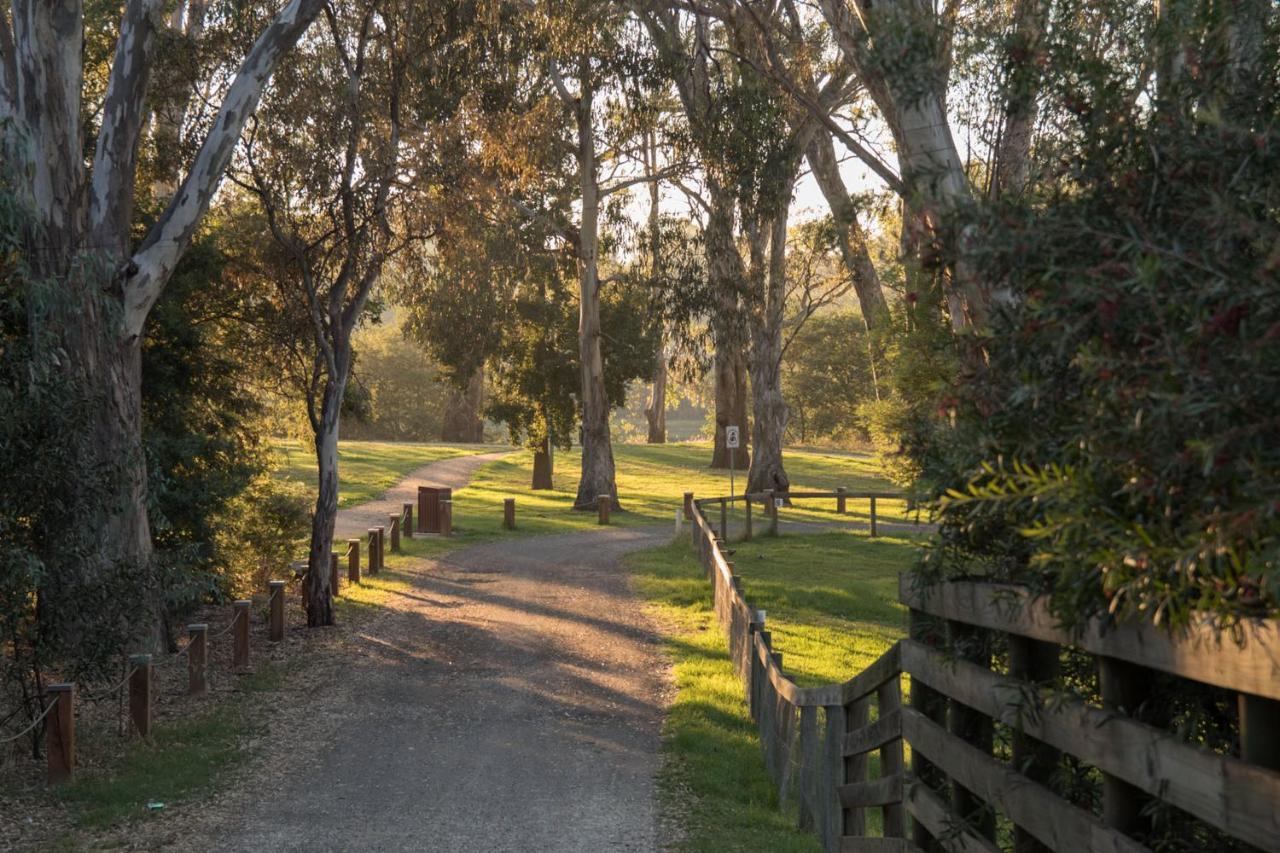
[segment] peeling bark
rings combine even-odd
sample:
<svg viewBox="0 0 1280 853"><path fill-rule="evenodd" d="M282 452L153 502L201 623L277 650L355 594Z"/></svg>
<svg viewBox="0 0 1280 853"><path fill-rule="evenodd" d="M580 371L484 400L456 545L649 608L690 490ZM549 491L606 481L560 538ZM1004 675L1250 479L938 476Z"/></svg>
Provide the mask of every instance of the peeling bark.
<svg viewBox="0 0 1280 853"><path fill-rule="evenodd" d="M789 491L789 480L783 464L782 447L789 415L789 411L782 394L781 377L782 343L786 288L786 246L788 211L785 205L769 224L767 271L761 269L758 278L763 289L759 302L752 314L752 342L750 359L754 439L748 476L748 492L772 491ZM754 237L757 266L763 262L763 235L757 233Z"/></svg>

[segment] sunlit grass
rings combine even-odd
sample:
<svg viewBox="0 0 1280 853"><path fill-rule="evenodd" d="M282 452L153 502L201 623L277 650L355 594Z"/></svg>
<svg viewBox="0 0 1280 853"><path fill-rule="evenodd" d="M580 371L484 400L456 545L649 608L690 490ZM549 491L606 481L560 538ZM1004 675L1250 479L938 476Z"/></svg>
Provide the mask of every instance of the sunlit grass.
<svg viewBox="0 0 1280 853"><path fill-rule="evenodd" d="M430 444L399 442L350 441L339 443L339 508L347 507L374 499L414 470L430 463L456 456L502 449L484 445ZM293 440L279 440L271 442L280 463L275 475L282 479L299 482L314 490L317 482L316 460L312 450Z"/></svg>
<svg viewBox="0 0 1280 853"><path fill-rule="evenodd" d="M709 586L685 535L669 546L633 555L627 560L638 592L649 602L664 626L678 691L663 729L667 760L662 781L666 808L685 829L683 848L692 851L747 850L818 850L817 839L794 830L794 810L780 811L776 791L767 776L742 685L733 669L723 633L715 619ZM810 535L788 535L738 544L733 558L748 600L765 611L775 650L783 652L785 671L803 686L844 681L873 661L905 634L905 610L897 601L897 575L914 560L914 543L908 538L871 538L862 532L838 530ZM870 831L877 832L879 813L869 810Z"/></svg>

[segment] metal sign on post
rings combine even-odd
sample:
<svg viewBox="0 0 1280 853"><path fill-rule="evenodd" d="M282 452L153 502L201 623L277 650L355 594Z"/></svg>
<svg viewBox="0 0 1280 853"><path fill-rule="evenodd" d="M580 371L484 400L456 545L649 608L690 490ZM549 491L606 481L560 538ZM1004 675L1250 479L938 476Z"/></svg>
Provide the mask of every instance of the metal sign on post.
<svg viewBox="0 0 1280 853"><path fill-rule="evenodd" d="M730 493L730 498L735 497L734 479L735 459L735 455L734 451L740 446L740 433L738 425L727 425L725 428L725 437L726 447L729 451L730 471L731 486Z"/></svg>

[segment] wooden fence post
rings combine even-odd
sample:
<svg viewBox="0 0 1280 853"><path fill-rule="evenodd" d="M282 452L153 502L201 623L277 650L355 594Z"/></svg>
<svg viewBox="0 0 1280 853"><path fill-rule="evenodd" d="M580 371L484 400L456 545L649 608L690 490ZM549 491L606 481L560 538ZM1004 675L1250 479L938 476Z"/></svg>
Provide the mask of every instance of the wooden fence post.
<svg viewBox="0 0 1280 853"><path fill-rule="evenodd" d="M744 541L751 541L753 536L752 515L752 502L750 498L744 496Z"/></svg>
<svg viewBox="0 0 1280 853"><path fill-rule="evenodd" d="M945 725L946 711L946 698L942 693L913 678L911 685L910 705L937 725ZM924 645L936 648L942 647L942 639L936 620L921 611L912 608L909 612L909 637ZM927 760L919 751L913 751L911 760L913 776L935 793L942 794L946 779L937 766ZM924 850L935 850L934 837L919 820L913 820L912 839L915 845Z"/></svg>
<svg viewBox="0 0 1280 853"><path fill-rule="evenodd" d="M844 709L845 734L855 731L869 725L870 697L866 696L847 704ZM869 767L868 752L844 757L843 784L861 783L868 781ZM844 809L843 829L844 835L866 836L866 807Z"/></svg>
<svg viewBox="0 0 1280 853"><path fill-rule="evenodd" d="M361 582L360 549L362 540L358 538L348 539L348 583L357 584Z"/></svg>
<svg viewBox="0 0 1280 853"><path fill-rule="evenodd" d="M1241 748L1241 758L1248 763L1274 770L1280 770L1280 701L1242 693L1238 697L1238 706Z"/></svg>
<svg viewBox="0 0 1280 853"><path fill-rule="evenodd" d="M870 536L874 538L878 536L877 527L877 504L875 496L870 496Z"/></svg>
<svg viewBox="0 0 1280 853"><path fill-rule="evenodd" d="M695 522L693 492L687 493L688 499L688 504L689 510L688 517L690 521L690 527L692 542L695 547L698 547L700 543L700 530L699 525Z"/></svg>
<svg viewBox="0 0 1280 853"><path fill-rule="evenodd" d="M993 752L993 721L984 714L953 699L951 699L947 730L988 756ZM978 836L994 841L996 826L995 815L989 804L964 786L952 779L951 799L954 812L967 822ZM957 621L948 621L946 625L947 639L951 651L956 657L989 669L991 664L990 646L985 630Z"/></svg>
<svg viewBox="0 0 1280 853"><path fill-rule="evenodd" d="M186 626L190 640L187 653L190 695L204 695L207 691L207 682L206 673L208 642L208 625L203 623L196 623Z"/></svg>
<svg viewBox="0 0 1280 853"><path fill-rule="evenodd" d="M720 500L720 538L726 542L729 540L728 531L727 501L722 497Z"/></svg>
<svg viewBox="0 0 1280 853"><path fill-rule="evenodd" d="M690 491L683 494L683 509L685 520L691 520L693 516L693 505L694 493Z"/></svg>
<svg viewBox="0 0 1280 853"><path fill-rule="evenodd" d="M385 526L377 526L377 538L378 568L380 573L385 567L385 559L387 551L387 543L386 530Z"/></svg>
<svg viewBox="0 0 1280 853"><path fill-rule="evenodd" d="M451 499L439 501L440 534L445 537L451 537L453 529L452 509L453 503Z"/></svg>
<svg viewBox="0 0 1280 853"><path fill-rule="evenodd" d="M269 639L274 642L283 641L285 629L285 591L286 581L272 580L268 582L269 596Z"/></svg>
<svg viewBox="0 0 1280 853"><path fill-rule="evenodd" d="M836 853L841 850L843 830L843 811L839 795L839 788L844 782L844 760L843 756L846 727L844 708L840 705L824 706L825 718L823 748L824 763L821 769L823 776L820 786L818 820L819 833L826 853Z"/></svg>
<svg viewBox="0 0 1280 853"><path fill-rule="evenodd" d="M75 764L75 685L71 683L57 683L48 685L45 692L49 701L57 705L47 718L46 729L47 780L51 783L69 782L74 778Z"/></svg>
<svg viewBox="0 0 1280 853"><path fill-rule="evenodd" d="M516 527L516 502L515 498L504 498L504 509L503 528L509 530L514 530Z"/></svg>
<svg viewBox="0 0 1280 853"><path fill-rule="evenodd" d="M395 514L389 514L388 518L389 520L390 550L393 554L401 552L400 537L400 517Z"/></svg>
<svg viewBox="0 0 1280 853"><path fill-rule="evenodd" d="M884 719L901 708L901 676L895 675L892 679L879 687L877 693L878 719ZM881 778L903 774L904 752L902 739L899 737L884 745L879 752ZM904 804L900 801L895 803L886 804L883 808L883 833L885 837L902 838L906 836L906 825Z"/></svg>
<svg viewBox="0 0 1280 853"><path fill-rule="evenodd" d="M235 626L233 630L233 667L238 670L245 670L249 665L250 643L249 625L252 602L248 600L238 600L233 603Z"/></svg>
<svg viewBox="0 0 1280 853"><path fill-rule="evenodd" d="M1007 634L1009 653L1009 672L1012 677L1036 684L1056 680L1060 674L1059 647L1055 644L1041 642L1014 634ZM1059 751L1028 735L1015 729L1012 746L1012 764L1030 779L1047 785L1057 768L1060 757ZM1051 849L1020 826L1014 825L1014 853L1050 853Z"/></svg>
<svg viewBox="0 0 1280 853"><path fill-rule="evenodd" d="M847 489L844 487L838 487L836 490L836 499L837 503L836 510L838 514L843 515L847 513Z"/></svg>
<svg viewBox="0 0 1280 853"><path fill-rule="evenodd" d="M151 654L136 654L129 657L131 670L128 682L129 712L131 722L141 737L148 737L151 731L152 711L152 679L153 671Z"/></svg>
<svg viewBox="0 0 1280 853"><path fill-rule="evenodd" d="M1149 695L1150 673L1142 667L1114 658L1098 657L1099 690L1105 707L1137 719L1137 710L1144 698ZM1103 820L1111 827L1128 835L1135 835L1141 832L1146 822L1142 814L1147 797L1140 789L1117 777L1103 772Z"/></svg>
<svg viewBox="0 0 1280 853"><path fill-rule="evenodd" d="M378 532L376 528L368 528L367 533L368 573L371 577L377 575L379 571L378 558Z"/></svg>
<svg viewBox="0 0 1280 853"><path fill-rule="evenodd" d="M776 501L776 491L771 489L765 492L767 504L767 511L769 519L769 524L768 535L773 536L778 536L778 530L779 514Z"/></svg>
<svg viewBox="0 0 1280 853"><path fill-rule="evenodd" d="M611 503L610 496L606 495L597 496L598 524L607 526L610 522L610 515Z"/></svg>
<svg viewBox="0 0 1280 853"><path fill-rule="evenodd" d="M331 600L339 596L340 588L339 555L335 552L331 552L330 567L330 596Z"/></svg>
<svg viewBox="0 0 1280 853"><path fill-rule="evenodd" d="M414 504L407 502L402 504L402 515L403 519L401 527L401 533L404 538L412 540L414 532L413 515Z"/></svg>

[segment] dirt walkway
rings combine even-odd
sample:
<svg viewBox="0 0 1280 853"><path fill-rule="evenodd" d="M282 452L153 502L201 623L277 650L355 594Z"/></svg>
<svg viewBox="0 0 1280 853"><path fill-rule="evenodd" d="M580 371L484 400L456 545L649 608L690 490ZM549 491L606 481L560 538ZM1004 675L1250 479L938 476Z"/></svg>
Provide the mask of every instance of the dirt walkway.
<svg viewBox="0 0 1280 853"><path fill-rule="evenodd" d="M646 530L607 528L581 533L507 540L460 551L437 563L424 560L411 571L411 586L354 640L359 654L337 672L337 695L323 704L337 716L317 728L333 733L308 766L295 768L280 788L260 792L233 824L216 834L219 849L338 851L651 851L660 848L653 786L660 759L659 733L669 673L656 634L649 628L616 563L625 552L661 544L671 533L664 527ZM306 743L308 725L300 719L294 729L299 743Z"/></svg>
<svg viewBox="0 0 1280 853"><path fill-rule="evenodd" d="M400 514L404 503L417 501L418 486L432 486L458 489L468 484L475 471L485 464L508 455L513 451L504 451L458 456L434 462L415 470L376 499L338 511L335 526L334 542L364 536L369 528L387 524L389 514Z"/></svg>

